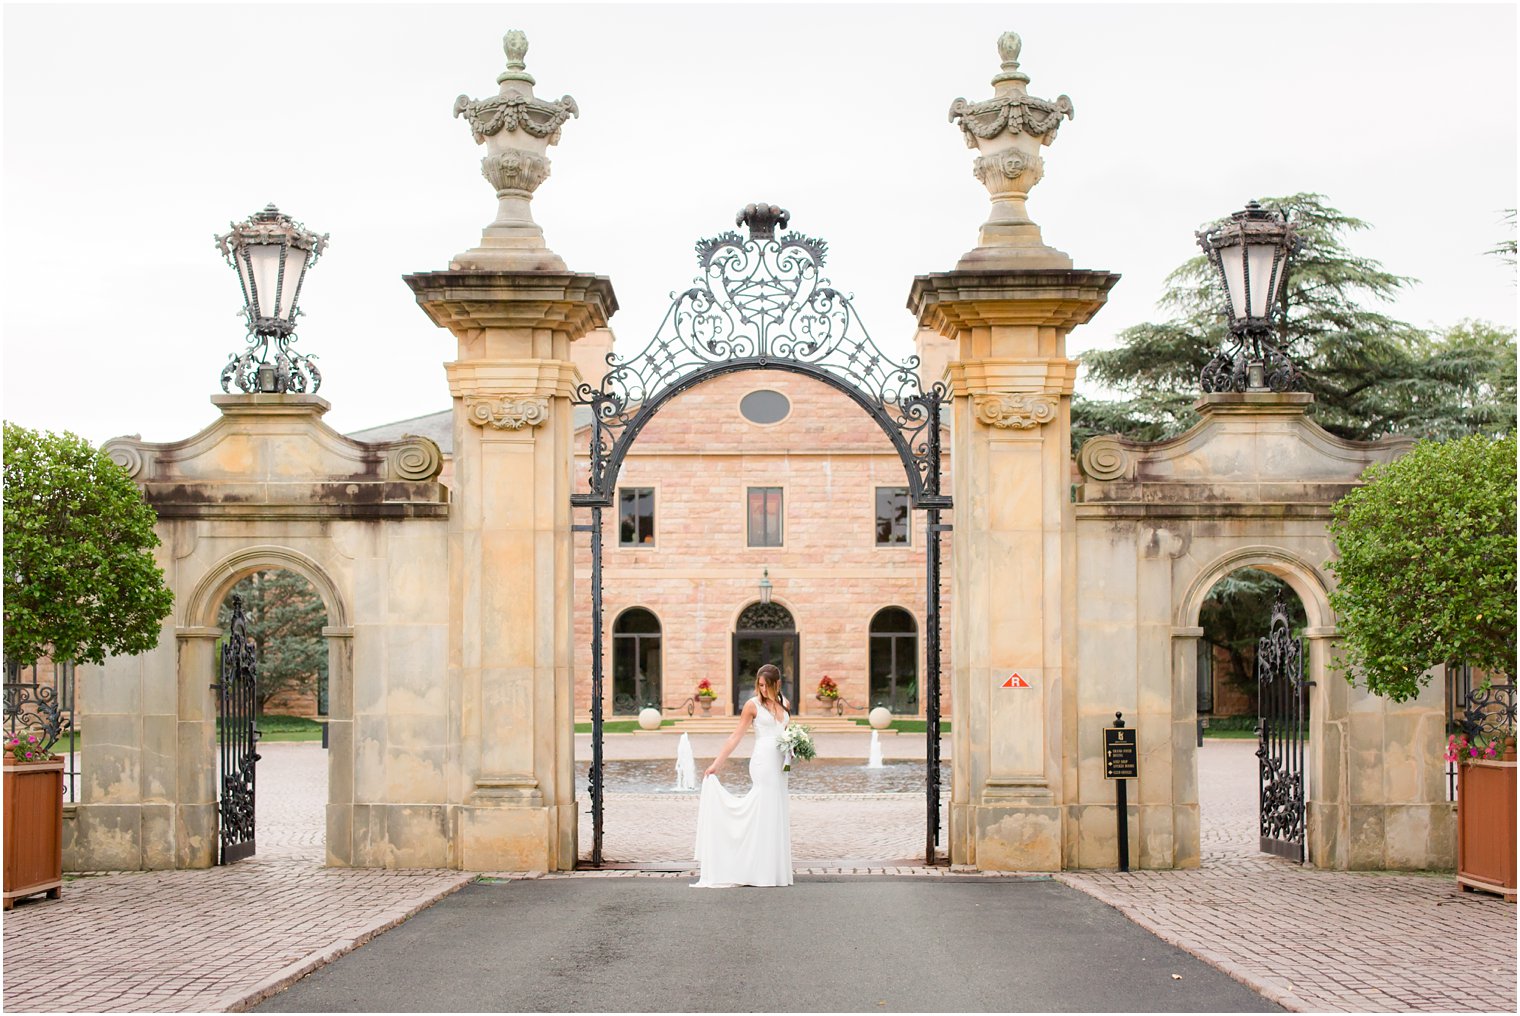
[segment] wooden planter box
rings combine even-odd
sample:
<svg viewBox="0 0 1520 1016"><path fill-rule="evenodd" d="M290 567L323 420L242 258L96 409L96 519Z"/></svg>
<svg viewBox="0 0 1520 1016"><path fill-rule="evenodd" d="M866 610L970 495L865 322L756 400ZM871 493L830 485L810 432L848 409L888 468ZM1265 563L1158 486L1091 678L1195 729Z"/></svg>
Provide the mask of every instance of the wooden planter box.
<svg viewBox="0 0 1520 1016"><path fill-rule="evenodd" d="M1507 901L1515 902L1517 886L1516 873L1517 762L1512 757L1502 761L1473 760L1459 763L1458 775L1457 881L1464 890L1481 890L1503 895Z"/></svg>
<svg viewBox="0 0 1520 1016"><path fill-rule="evenodd" d="M4 838L3 847L3 910L12 910L16 898L45 892L53 900L60 896L62 881L63 759L41 763L14 763L7 758L3 770Z"/></svg>

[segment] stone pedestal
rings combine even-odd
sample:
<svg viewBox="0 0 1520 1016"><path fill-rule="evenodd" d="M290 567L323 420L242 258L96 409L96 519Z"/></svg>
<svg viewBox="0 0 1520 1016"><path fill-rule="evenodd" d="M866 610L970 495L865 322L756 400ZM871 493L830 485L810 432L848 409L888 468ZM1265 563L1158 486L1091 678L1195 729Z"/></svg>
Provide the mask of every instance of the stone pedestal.
<svg viewBox="0 0 1520 1016"><path fill-rule="evenodd" d="M950 821L951 861L990 870L1059 870L1062 859L1062 757L1066 688L1074 651L1074 564L1070 496L1070 400L1077 364L1065 356L1065 334L1097 313L1119 276L1105 272L1045 269L949 273L917 277L908 303L922 326L932 328L956 344L948 368L953 394L954 594L952 696L964 721L953 725L954 780Z"/></svg>
<svg viewBox="0 0 1520 1016"><path fill-rule="evenodd" d="M474 870L573 869L577 857L573 745L573 569L571 532L573 341L604 324L617 307L610 283L604 277L560 272L447 271L405 277L428 316L458 337L458 358L445 365L454 402L454 499L449 531L450 619L448 682L458 707L459 783L450 791L456 815L455 864Z"/></svg>

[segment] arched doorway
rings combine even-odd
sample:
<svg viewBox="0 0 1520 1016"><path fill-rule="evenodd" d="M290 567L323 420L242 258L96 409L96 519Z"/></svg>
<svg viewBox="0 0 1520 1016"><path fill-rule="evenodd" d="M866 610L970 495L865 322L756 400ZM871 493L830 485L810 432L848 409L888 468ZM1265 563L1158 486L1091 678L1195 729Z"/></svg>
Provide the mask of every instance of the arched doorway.
<svg viewBox="0 0 1520 1016"><path fill-rule="evenodd" d="M1196 691L1199 722L1198 775L1202 864L1219 864L1266 852L1302 861L1306 843L1306 807L1311 789L1308 784L1309 717L1308 670L1300 636L1307 624L1304 604L1286 580L1260 568L1246 566L1226 573L1209 588L1199 610L1200 637L1197 642Z"/></svg>
<svg viewBox="0 0 1520 1016"><path fill-rule="evenodd" d="M692 287L678 292L650 344L632 359L607 354L608 371L599 381L578 385L573 402L589 411L591 426L586 490L571 494L571 507L590 509L590 521L573 527L590 535L591 663L591 866L603 864L603 511L615 507L619 472L638 434L665 404L709 380L743 371L778 370L818 380L846 396L870 416L893 446L905 472L908 508L925 512L925 653L922 696L925 702L927 828L925 860L935 863L940 831L940 560L943 510L951 508L951 499L941 492L941 413L950 396L945 382L922 383L916 356L901 363L886 355L868 335L849 298L821 275L828 245L796 232L778 239L790 216L784 210L764 204L745 207L737 220L749 229L748 239L730 231L696 243L700 272ZM783 629L735 627L733 673L752 663L776 662L790 678L787 694L798 699L798 642L793 622L789 641ZM754 658L740 662L740 633L747 631L745 652ZM736 708L747 693L735 679L733 693ZM760 660L764 653L780 653L779 661ZM772 545L768 530L758 545Z"/></svg>
<svg viewBox="0 0 1520 1016"><path fill-rule="evenodd" d="M735 713L742 709L744 702L752 695L755 676L759 668L766 664L775 664L781 671L783 692L795 713L799 710L800 638L791 612L779 603L755 602L746 607L737 620L733 639L733 663L731 673L732 700Z"/></svg>
<svg viewBox="0 0 1520 1016"><path fill-rule="evenodd" d="M662 703L662 636L660 621L650 610L634 607L623 611L614 622L612 635L613 651L613 715L634 716L644 707L660 708Z"/></svg>
<svg viewBox="0 0 1520 1016"><path fill-rule="evenodd" d="M910 612L900 607L885 607L874 615L869 626L869 694L871 707L884 706L895 715L914 716L918 707L918 643L917 626Z"/></svg>

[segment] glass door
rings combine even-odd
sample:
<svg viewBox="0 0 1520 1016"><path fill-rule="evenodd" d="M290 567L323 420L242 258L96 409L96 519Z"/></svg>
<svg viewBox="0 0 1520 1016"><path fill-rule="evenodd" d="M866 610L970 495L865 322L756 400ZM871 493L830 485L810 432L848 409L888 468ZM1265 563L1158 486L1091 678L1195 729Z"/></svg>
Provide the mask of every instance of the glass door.
<svg viewBox="0 0 1520 1016"><path fill-rule="evenodd" d="M757 631L740 631L733 635L733 658L732 687L734 714L738 713L748 699L754 695L755 675L761 665L773 664L780 668L782 677L782 690L790 705L790 713L798 713L799 657L799 635L795 632Z"/></svg>

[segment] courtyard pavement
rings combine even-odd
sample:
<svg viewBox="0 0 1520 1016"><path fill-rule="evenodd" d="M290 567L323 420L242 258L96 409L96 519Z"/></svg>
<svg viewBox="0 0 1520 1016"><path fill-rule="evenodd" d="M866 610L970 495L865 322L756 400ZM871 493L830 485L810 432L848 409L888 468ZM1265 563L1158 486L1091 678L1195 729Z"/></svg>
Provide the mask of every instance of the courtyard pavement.
<svg viewBox="0 0 1520 1016"><path fill-rule="evenodd" d="M69 880L59 901L23 900L4 920L3 1006L6 1011L208 1011L246 1007L474 880L471 874L431 870L326 869L320 865L325 755L316 743L261 745L259 855L237 865L201 871L106 873ZM1061 873L1057 880L1110 905L1139 925L1290 1009L1322 1011L1516 1011L1516 908L1493 897L1459 893L1449 875L1326 872L1308 869L1254 852L1255 767L1251 741L1209 740L1199 755L1205 866L1196 871ZM794 802L794 853L799 881L848 878L863 885L879 875L905 876L932 891L931 876L949 890L964 873L910 863L922 855L923 797L912 795L802 797ZM620 795L608 789L607 853L636 860L688 858L695 801L659 795ZM580 873L498 873L516 884L633 879L654 902L678 887L690 872L624 870ZM673 757L673 738L626 735L651 757ZM882 738L888 759L895 748L921 751L922 737ZM923 929L887 928L896 943L926 941ZM988 892L1016 879L974 875ZM1012 962L1006 943L988 945L1000 964ZM681 926L681 909L669 909L672 927ZM454 1007L441 996L430 1007ZM1030 1008L1011 996L1009 1008Z"/></svg>

